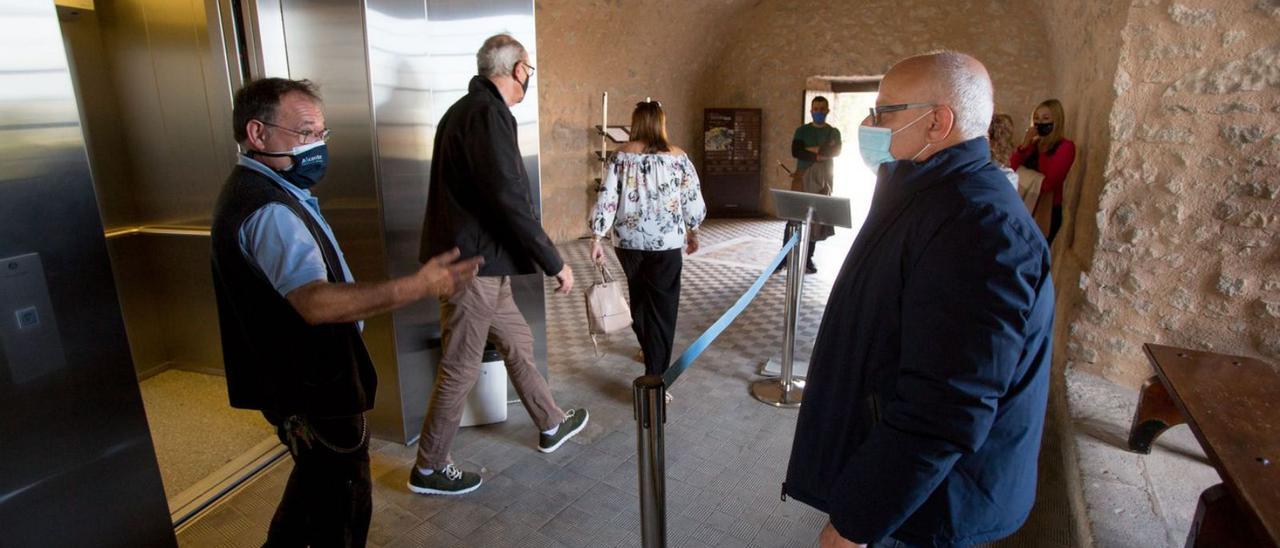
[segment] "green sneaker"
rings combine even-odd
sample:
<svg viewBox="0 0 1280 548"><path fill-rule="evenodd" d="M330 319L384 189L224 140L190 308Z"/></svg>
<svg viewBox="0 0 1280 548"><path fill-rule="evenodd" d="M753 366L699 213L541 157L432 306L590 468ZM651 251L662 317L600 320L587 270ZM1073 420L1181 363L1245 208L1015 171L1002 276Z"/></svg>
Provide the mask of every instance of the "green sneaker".
<svg viewBox="0 0 1280 548"><path fill-rule="evenodd" d="M559 425L558 431L554 435L540 434L538 450L544 453L550 453L555 451L569 439L584 429L589 420L589 412L584 408L567 410L565 418Z"/></svg>
<svg viewBox="0 0 1280 548"><path fill-rule="evenodd" d="M459 495L471 492L478 488L482 482L481 475L471 472L464 472L459 470L452 464L448 464L446 467L429 475L423 475L416 466L413 467L407 487L414 493L433 495Z"/></svg>

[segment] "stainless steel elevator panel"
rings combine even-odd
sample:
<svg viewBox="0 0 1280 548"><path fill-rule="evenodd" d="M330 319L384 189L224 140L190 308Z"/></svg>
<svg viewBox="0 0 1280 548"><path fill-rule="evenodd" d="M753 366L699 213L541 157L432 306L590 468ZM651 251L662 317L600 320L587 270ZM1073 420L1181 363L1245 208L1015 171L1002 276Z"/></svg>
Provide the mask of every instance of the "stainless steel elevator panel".
<svg viewBox="0 0 1280 548"><path fill-rule="evenodd" d="M372 86L372 106L375 125L378 180L382 207L388 273L393 276L409 275L419 268L419 251L435 131L446 110L467 92L468 83L477 71L475 54L487 37L502 32L511 33L529 49L532 64L537 65L533 3L528 0L478 2L367 0L366 7L369 75ZM405 442L418 435L432 389L439 352L431 340L439 336L439 303L431 299L394 312L397 370ZM534 274L513 280L516 301L534 333L536 355L540 370L546 375L545 309L542 274ZM525 101L513 108L536 208L540 211L538 149L537 82L536 76Z"/></svg>
<svg viewBox="0 0 1280 548"><path fill-rule="evenodd" d="M46 0L0 0L0 165L0 257L39 256L51 314L39 320L57 322L56 342L61 344L65 364L15 382L10 376L0 377L0 503L0 528L5 546L172 546L175 542L126 340L88 165L72 81L53 3ZM53 344L47 339L15 344Z"/></svg>
<svg viewBox="0 0 1280 548"><path fill-rule="evenodd" d="M476 73L475 53L486 36L510 31L533 52L536 45L532 0L505 0L480 3L428 0L368 0L361 5L343 0L254 0L245 3L247 59L253 77L274 76L311 79L322 87L327 123L335 132L329 144L332 168L315 191L358 280L376 280L413 273L419 266L418 253L435 126L447 107L465 93L469 79ZM424 416L438 358L430 343L439 333L439 303L427 301L367 322L364 337L376 364L380 385L370 424L378 437L406 442L416 436ZM536 356L544 375L546 367L545 307L541 274L516 279L516 300L534 332ZM536 78L526 102L514 108L536 208L540 209Z"/></svg>
<svg viewBox="0 0 1280 548"><path fill-rule="evenodd" d="M320 86L327 126L334 131L328 145L330 163L324 180L313 189L326 219L332 226L356 280L371 281L387 279L387 274L376 165L370 90L365 45L364 11L360 3L343 0L280 0L284 41L290 79L311 79ZM402 440L404 431L399 394L394 336L390 314L366 320L363 336L377 370L379 383L374 409L369 413L369 423L374 434L385 439Z"/></svg>

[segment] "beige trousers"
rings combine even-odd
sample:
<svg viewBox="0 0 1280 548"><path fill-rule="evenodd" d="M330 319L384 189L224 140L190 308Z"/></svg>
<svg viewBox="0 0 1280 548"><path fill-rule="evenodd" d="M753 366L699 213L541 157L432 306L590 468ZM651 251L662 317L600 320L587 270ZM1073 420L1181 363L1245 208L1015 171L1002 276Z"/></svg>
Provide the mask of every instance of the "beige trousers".
<svg viewBox="0 0 1280 548"><path fill-rule="evenodd" d="M556 404L545 381L536 369L533 352L533 339L530 328L513 300L510 277L477 277L450 297L441 297L442 358L438 366L433 392L419 442L417 466L439 470L451 462L449 450L458 428L466 397L478 379L483 350L487 340L493 340L504 359L508 375L529 415L540 431L550 430L564 420L565 414Z"/></svg>

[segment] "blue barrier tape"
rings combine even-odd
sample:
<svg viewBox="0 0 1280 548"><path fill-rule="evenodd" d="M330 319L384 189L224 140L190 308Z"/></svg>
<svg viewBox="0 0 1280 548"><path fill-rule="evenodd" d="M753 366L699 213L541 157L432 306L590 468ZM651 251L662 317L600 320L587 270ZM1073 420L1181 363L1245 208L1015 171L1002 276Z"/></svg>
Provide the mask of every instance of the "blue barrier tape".
<svg viewBox="0 0 1280 548"><path fill-rule="evenodd" d="M753 284L721 317L706 330L684 351L676 362L663 375L664 384L669 388L678 378L700 355L736 318L756 296L770 277L785 258L788 252L798 244L800 231L796 231Z"/></svg>

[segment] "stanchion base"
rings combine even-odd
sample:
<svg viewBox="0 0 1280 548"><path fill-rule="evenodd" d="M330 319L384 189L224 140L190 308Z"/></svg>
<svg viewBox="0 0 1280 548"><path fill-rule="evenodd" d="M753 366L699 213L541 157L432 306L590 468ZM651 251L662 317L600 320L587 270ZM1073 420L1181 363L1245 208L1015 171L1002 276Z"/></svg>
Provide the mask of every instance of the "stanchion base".
<svg viewBox="0 0 1280 548"><path fill-rule="evenodd" d="M761 376L776 378L780 377L782 368L780 357L773 357L761 365L757 370L757 374ZM806 378L809 365L808 360L797 360L793 360L793 379L802 380Z"/></svg>
<svg viewBox="0 0 1280 548"><path fill-rule="evenodd" d="M752 382L750 386L750 393L759 401L779 408L798 408L801 404L805 382L801 380L793 380L788 391L780 379L763 379Z"/></svg>

